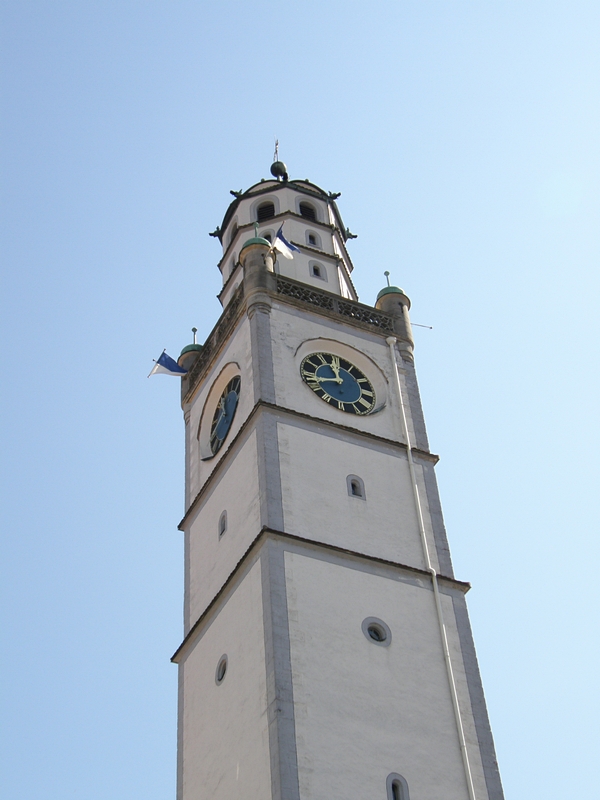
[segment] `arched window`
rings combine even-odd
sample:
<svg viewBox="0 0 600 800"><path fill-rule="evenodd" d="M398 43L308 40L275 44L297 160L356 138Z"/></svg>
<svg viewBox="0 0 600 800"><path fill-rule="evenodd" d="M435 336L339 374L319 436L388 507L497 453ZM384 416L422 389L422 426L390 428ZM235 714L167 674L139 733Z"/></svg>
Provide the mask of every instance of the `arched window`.
<svg viewBox="0 0 600 800"><path fill-rule="evenodd" d="M316 221L317 220L315 208L311 204L304 202L299 203L299 208L301 216L312 221Z"/></svg>
<svg viewBox="0 0 600 800"><path fill-rule="evenodd" d="M410 800L409 795L408 785L405 779L400 775L396 773L391 773L387 778L386 785L387 783L387 800Z"/></svg>
<svg viewBox="0 0 600 800"><path fill-rule="evenodd" d="M318 278L326 282L328 281L327 270L325 266L316 262L311 261L309 264L309 274L314 277Z"/></svg>
<svg viewBox="0 0 600 800"><path fill-rule="evenodd" d="M257 220L260 222L271 218L275 216L275 207L273 202L265 202L258 206L257 211Z"/></svg>
<svg viewBox="0 0 600 800"><path fill-rule="evenodd" d="M364 482L358 475L347 475L347 488L349 496L366 500L366 495Z"/></svg>
<svg viewBox="0 0 600 800"><path fill-rule="evenodd" d="M319 235L315 232L310 230L306 232L306 242L308 246L316 248L321 249L321 240Z"/></svg>
<svg viewBox="0 0 600 800"><path fill-rule="evenodd" d="M227 529L227 512L223 511L219 519L218 528L218 532L219 540L223 536Z"/></svg>
<svg viewBox="0 0 600 800"><path fill-rule="evenodd" d="M263 239L264 237L267 241L272 242L272 234L268 232L266 233L262 233L261 235Z"/></svg>
<svg viewBox="0 0 600 800"><path fill-rule="evenodd" d="M236 236L238 231L238 227L237 222L234 222L232 226L231 231L229 238L229 244L231 245Z"/></svg>

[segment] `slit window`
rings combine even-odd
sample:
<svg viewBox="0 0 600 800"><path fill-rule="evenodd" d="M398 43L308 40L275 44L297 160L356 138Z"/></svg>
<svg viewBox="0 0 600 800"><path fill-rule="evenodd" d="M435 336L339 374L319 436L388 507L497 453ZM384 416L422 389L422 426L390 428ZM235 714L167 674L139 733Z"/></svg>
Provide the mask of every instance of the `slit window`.
<svg viewBox="0 0 600 800"><path fill-rule="evenodd" d="M299 205L300 215L304 218L308 219L312 221L317 221L316 212L314 207L308 203L302 201Z"/></svg>
<svg viewBox="0 0 600 800"><path fill-rule="evenodd" d="M215 681L218 686L223 682L227 671L228 661L227 655L224 654L219 661L216 669L215 676Z"/></svg>
<svg viewBox="0 0 600 800"><path fill-rule="evenodd" d="M235 238L238 232L238 227L237 222L234 222L231 231L229 238L229 242L230 246L231 244Z"/></svg>
<svg viewBox="0 0 600 800"><path fill-rule="evenodd" d="M315 246L317 242L316 243L316 238L314 234L309 234L308 237L308 243L311 245Z"/></svg>
<svg viewBox="0 0 600 800"><path fill-rule="evenodd" d="M275 208L273 202L265 202L258 206L257 211L257 218L259 222L269 219L275 216Z"/></svg>
<svg viewBox="0 0 600 800"><path fill-rule="evenodd" d="M227 529L227 512L223 511L219 519L218 528L218 533L219 539L224 535Z"/></svg>

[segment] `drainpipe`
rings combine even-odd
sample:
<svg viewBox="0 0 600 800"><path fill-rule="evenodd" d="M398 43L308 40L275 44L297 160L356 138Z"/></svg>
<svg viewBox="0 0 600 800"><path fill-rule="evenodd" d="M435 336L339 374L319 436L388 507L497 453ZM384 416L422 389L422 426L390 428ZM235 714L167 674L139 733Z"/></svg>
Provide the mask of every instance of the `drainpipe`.
<svg viewBox="0 0 600 800"><path fill-rule="evenodd" d="M476 800L470 764L464 731L455 679L451 661L446 628L444 621L438 582L437 573L431 562L418 486L415 471L404 400L396 354L396 337L390 336L385 340L389 346L401 414L402 427L407 449L407 457L422 546L424 559L427 570L431 576L444 657L452 701L467 785L470 800Z"/></svg>

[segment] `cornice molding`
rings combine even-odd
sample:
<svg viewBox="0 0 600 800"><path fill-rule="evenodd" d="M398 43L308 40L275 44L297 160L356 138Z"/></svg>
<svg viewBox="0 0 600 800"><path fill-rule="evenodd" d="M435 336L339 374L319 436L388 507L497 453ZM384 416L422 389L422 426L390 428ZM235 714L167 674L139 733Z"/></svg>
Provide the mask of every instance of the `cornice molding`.
<svg viewBox="0 0 600 800"><path fill-rule="evenodd" d="M408 448L404 442L383 437L373 433L315 416L276 404L265 401L259 400L254 406L231 441L219 460L216 467L192 501L178 525L178 529L183 531L186 525L194 515L204 497L209 491L217 478L231 459L233 451L252 425L254 419L263 408L281 415L312 422L316 425L345 432L350 435L402 451L406 452ZM439 455L412 447L413 456L418 460L429 461L435 465L439 460Z"/></svg>
<svg viewBox="0 0 600 800"><path fill-rule="evenodd" d="M277 530L264 526L246 550L224 582L221 588L208 604L191 628L171 658L172 662L177 663L183 651L199 631L204 621L217 604L220 599L232 584L244 565L264 541L270 539L308 546L324 551L348 557L353 560L365 562L380 566L388 567L431 581L431 573L427 570L378 557L282 531ZM465 594L470 590L471 584L448 576L438 575L437 579L440 584L449 588L455 589Z"/></svg>
<svg viewBox="0 0 600 800"><path fill-rule="evenodd" d="M261 183L255 184L232 201L225 213L220 227L219 239L222 243L222 237L241 202L264 194L268 194L286 188L319 200L331 206L339 226L344 243L347 238L345 228L338 208L335 199L315 184L311 184L314 188L307 186L305 181L300 181L303 185L299 185L293 180L273 183L270 179L268 185L261 189Z"/></svg>

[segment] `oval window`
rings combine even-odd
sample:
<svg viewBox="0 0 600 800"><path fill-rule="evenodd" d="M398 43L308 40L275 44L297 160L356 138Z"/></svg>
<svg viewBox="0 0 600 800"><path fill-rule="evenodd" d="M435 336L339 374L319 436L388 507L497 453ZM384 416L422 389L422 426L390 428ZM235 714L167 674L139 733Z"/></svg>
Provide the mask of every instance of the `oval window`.
<svg viewBox="0 0 600 800"><path fill-rule="evenodd" d="M215 675L215 680L218 686L222 683L225 677L227 671L228 661L227 655L223 655L219 661L217 667Z"/></svg>
<svg viewBox="0 0 600 800"><path fill-rule="evenodd" d="M380 646L388 647L390 645L392 636L390 627L381 619L372 617L367 617L362 624L362 630L366 638L371 642Z"/></svg>

